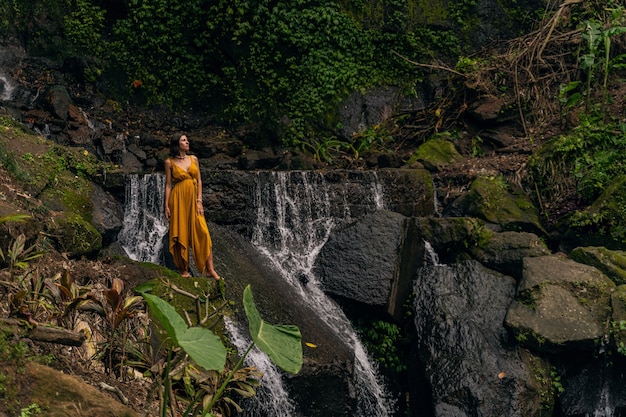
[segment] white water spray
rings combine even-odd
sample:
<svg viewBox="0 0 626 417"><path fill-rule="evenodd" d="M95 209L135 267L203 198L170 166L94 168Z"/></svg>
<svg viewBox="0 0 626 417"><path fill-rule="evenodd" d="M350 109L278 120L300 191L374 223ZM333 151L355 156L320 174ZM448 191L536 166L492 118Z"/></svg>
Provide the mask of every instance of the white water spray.
<svg viewBox="0 0 626 417"><path fill-rule="evenodd" d="M288 393L284 387L280 371L271 361L268 356L255 346L250 351L244 361L244 366L254 367L263 373L261 385L257 390L255 396L246 400L242 417L251 416L290 417L293 413L295 408L289 397ZM251 341L244 337L234 323L225 316L224 321L226 329L229 334L229 338L237 348L239 354L243 355L250 345Z"/></svg>
<svg viewBox="0 0 626 417"><path fill-rule="evenodd" d="M164 216L163 209L165 181L164 175L148 174L144 175L127 175L125 195L126 199L124 214L124 222L123 227L118 236L118 241L130 258L137 261L145 262L160 263L162 248L162 240L168 230L168 223Z"/></svg>
<svg viewBox="0 0 626 417"><path fill-rule="evenodd" d="M4 87L0 91L2 94L1 99L5 101L9 101L12 99L14 90L15 90L15 86L12 82L10 78L3 74L0 74L0 86Z"/></svg>
<svg viewBox="0 0 626 417"><path fill-rule="evenodd" d="M370 212L383 208L381 187L373 172L369 190L360 178L358 187L350 187L348 183L339 187L335 185L334 189L342 189L342 195L331 194L331 188L322 174L314 172L267 172L257 174L255 192L257 212L257 222L253 234L253 242L275 265L287 282L299 292L303 302L309 303L332 328L354 349L355 359L354 385L357 389L359 416L386 417L393 415L394 403L384 386L375 366L369 359L365 348L340 307L322 291L318 279L312 271L315 259L338 221L350 221L351 211L347 201L348 193L351 201L358 201L363 211ZM303 277L308 284L302 286Z"/></svg>

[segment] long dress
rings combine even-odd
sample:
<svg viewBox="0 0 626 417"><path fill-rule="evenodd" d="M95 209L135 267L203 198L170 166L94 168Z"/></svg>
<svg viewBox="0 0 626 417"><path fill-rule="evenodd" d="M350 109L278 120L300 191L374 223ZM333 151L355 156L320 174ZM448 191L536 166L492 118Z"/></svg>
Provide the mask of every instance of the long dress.
<svg viewBox="0 0 626 417"><path fill-rule="evenodd" d="M205 273L207 259L212 249L212 242L205 218L197 214L196 201L198 193L196 179L199 172L199 168L193 159L188 172L172 162L172 187L168 203L170 211L169 244L169 249L176 267L181 271L188 271L189 261L189 251L190 245L193 252L194 263L201 274Z"/></svg>

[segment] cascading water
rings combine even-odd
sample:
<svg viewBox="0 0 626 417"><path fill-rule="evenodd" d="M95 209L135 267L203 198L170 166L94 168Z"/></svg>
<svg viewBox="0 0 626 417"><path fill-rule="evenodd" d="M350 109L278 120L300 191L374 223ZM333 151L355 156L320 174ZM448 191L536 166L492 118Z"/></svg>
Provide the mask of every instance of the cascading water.
<svg viewBox="0 0 626 417"><path fill-rule="evenodd" d="M363 210L371 212L383 208L382 191L375 173L371 173L370 188L361 185L350 190L334 191L342 187L329 187L321 173L308 172L263 172L257 174L255 186L255 200L257 211L257 223L253 232L253 242L279 270L286 281L300 293L303 302L309 303L336 332L353 347L355 356L355 386L358 391L358 416L385 417L393 415L394 403L381 381L376 368L370 361L362 344L348 319L338 305L323 293L318 279L312 271L315 259L336 224L350 220L351 212L346 193L361 193L361 195L350 195L351 200L360 202Z"/></svg>
<svg viewBox="0 0 626 417"><path fill-rule="evenodd" d="M163 208L165 181L165 176L161 174L146 174L144 175L129 175L126 179L124 221L123 227L118 236L118 241L129 257L134 260L144 262L161 263L162 241L168 230L168 224L164 216Z"/></svg>
<svg viewBox="0 0 626 417"><path fill-rule="evenodd" d="M10 78L3 74L0 74L0 85L2 88L0 91L1 95L0 98L5 101L8 101L12 99L15 86L12 82Z"/></svg>
<svg viewBox="0 0 626 417"><path fill-rule="evenodd" d="M255 346L250 351L244 361L245 365L254 367L263 373L262 382L261 386L256 390L256 395L246 401L243 405L244 411L240 414L242 417L251 416L290 417L294 410L294 405L290 400L289 395L284 386L282 380L281 373L271 361L268 356ZM240 355L243 355L250 345L251 341L245 338L235 324L228 317L224 317L224 323L230 339L236 347Z"/></svg>
<svg viewBox="0 0 626 417"><path fill-rule="evenodd" d="M354 376L358 399L358 415L370 417L392 417L395 403L386 390L376 369L348 319L338 305L324 294L312 269L316 257L328 238L333 228L342 223L352 220L352 207L357 204L362 215L383 208L382 188L374 172L365 175L370 175L369 188L361 178L350 189L347 184L330 186L322 174L314 172L258 172L256 176L254 193L257 212L257 223L254 229L252 242L280 271L285 280L300 293L303 301L309 303L320 315L354 350L355 359ZM132 260L161 263L163 238L168 227L163 215L164 178L162 174L128 175L126 186L126 199L123 228L118 237L118 241ZM280 374L263 353L257 350L249 360L265 373L258 403L252 405L246 415L254 416L289 417L294 409L282 385ZM230 326L231 336L245 344L234 326Z"/></svg>

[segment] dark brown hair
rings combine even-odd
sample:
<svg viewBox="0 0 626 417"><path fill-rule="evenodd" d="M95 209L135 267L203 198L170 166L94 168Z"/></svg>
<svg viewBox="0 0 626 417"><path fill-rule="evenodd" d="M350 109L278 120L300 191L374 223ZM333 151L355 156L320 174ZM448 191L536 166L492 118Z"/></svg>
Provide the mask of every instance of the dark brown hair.
<svg viewBox="0 0 626 417"><path fill-rule="evenodd" d="M170 140L169 149L170 156L174 157L180 155L180 150L179 145L180 139L184 134L185 133L177 132L172 135Z"/></svg>

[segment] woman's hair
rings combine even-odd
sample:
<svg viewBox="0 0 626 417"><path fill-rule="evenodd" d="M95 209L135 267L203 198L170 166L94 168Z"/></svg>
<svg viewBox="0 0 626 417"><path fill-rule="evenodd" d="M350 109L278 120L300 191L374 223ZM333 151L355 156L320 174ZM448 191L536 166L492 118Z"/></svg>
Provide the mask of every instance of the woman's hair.
<svg viewBox="0 0 626 417"><path fill-rule="evenodd" d="M180 139L184 134L184 133L179 132L172 134L170 141L169 150L170 156L174 157L179 155L180 153L179 145Z"/></svg>

